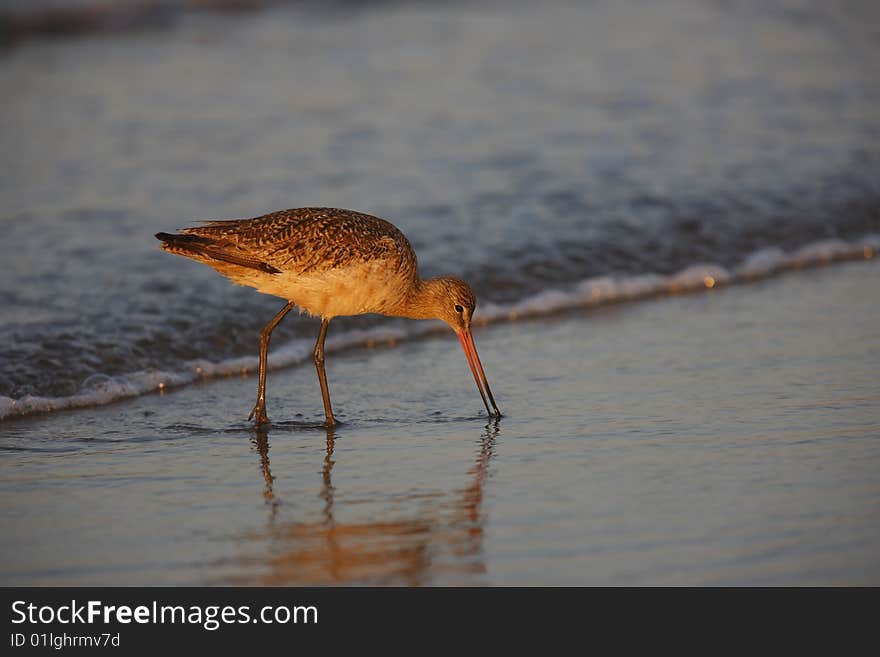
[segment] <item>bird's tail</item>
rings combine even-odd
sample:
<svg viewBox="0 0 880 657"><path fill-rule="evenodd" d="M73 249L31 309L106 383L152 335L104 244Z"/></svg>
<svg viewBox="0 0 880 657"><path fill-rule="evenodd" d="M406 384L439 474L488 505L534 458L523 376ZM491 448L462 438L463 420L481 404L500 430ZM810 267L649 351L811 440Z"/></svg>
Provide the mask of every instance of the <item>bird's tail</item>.
<svg viewBox="0 0 880 657"><path fill-rule="evenodd" d="M154 235L162 242L162 249L168 252L192 258L210 265L218 261L253 269L274 274L282 272L280 270L269 264L229 245L225 245L209 238L196 235L182 234L173 234L161 232Z"/></svg>

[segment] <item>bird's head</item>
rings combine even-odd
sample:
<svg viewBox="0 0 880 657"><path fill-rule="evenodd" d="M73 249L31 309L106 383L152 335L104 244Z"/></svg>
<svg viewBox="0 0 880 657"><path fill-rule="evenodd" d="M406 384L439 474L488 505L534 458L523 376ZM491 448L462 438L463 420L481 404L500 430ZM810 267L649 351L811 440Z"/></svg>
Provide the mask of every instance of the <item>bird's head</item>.
<svg viewBox="0 0 880 657"><path fill-rule="evenodd" d="M449 276L440 278L430 279L427 283L430 289L431 309L434 318L442 320L457 333L469 329L476 304L476 297L468 284L457 277Z"/></svg>
<svg viewBox="0 0 880 657"><path fill-rule="evenodd" d="M501 416L492 394L484 371L477 353L471 332L471 323L476 304L476 297L468 284L456 277L450 276L425 280L422 287L422 295L426 300L427 316L444 321L456 334L460 341L484 404L489 415Z"/></svg>

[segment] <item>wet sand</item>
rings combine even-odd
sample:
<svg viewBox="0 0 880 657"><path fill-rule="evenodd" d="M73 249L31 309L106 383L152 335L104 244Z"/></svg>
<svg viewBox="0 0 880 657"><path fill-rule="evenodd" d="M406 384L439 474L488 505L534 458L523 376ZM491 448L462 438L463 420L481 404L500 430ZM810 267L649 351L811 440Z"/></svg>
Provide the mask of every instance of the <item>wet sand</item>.
<svg viewBox="0 0 880 657"><path fill-rule="evenodd" d="M485 327L475 333L476 342L505 418L488 424L454 335L332 354L327 365L333 399L343 425L330 435L313 424L321 419L320 394L312 367L302 366L270 373L268 409L275 426L258 434L244 420L253 402L257 379L235 377L91 409L0 422L0 526L0 583L7 585L360 584L443 585L764 585L880 584L880 310L875 300L880 264L876 259L787 274L753 284Z"/></svg>

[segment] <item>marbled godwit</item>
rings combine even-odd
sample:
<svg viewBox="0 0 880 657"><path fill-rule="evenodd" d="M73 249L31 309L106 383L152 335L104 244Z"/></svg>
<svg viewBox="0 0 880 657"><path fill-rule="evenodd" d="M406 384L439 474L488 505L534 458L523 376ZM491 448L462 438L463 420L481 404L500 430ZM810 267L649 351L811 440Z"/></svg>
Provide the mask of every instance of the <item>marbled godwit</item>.
<svg viewBox="0 0 880 657"><path fill-rule="evenodd" d="M333 317L372 313L416 319L440 319L450 326L459 338L488 414L501 417L473 342L470 326L477 299L468 285L456 276L422 279L418 273L416 256L404 234L384 219L348 210L329 208L304 208L279 211L251 219L210 221L201 226L183 229L181 234L157 233L164 250L207 264L237 283L289 301L260 332L260 369L257 401L248 419L254 418L258 425L268 423L265 400L267 353L271 332L294 306L322 320L313 354L322 394L327 426L335 425L324 366L324 344L329 323Z"/></svg>

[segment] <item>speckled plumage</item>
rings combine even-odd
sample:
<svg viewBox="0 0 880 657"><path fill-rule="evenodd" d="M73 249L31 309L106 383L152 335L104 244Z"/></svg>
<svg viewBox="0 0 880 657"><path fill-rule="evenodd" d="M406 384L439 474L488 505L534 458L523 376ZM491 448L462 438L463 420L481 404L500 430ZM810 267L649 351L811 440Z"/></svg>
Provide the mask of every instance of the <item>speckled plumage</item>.
<svg viewBox="0 0 880 657"><path fill-rule="evenodd" d="M353 211L333 208L299 208L279 211L250 219L209 221L200 226L181 229L182 236L164 236L163 249L208 264L238 284L254 287L262 292L290 300L311 314L323 317L369 313L394 314L406 300L401 294L418 280L416 255L402 232L389 222L377 217ZM190 243L185 236L198 239Z"/></svg>
<svg viewBox="0 0 880 657"><path fill-rule="evenodd" d="M209 221L201 226L182 229L183 233L211 239L229 249L253 255L279 270L300 273L318 272L347 266L354 261L393 260L410 274L416 272L416 256L404 234L389 222L377 217L353 211L334 208L298 208L279 211L250 219Z"/></svg>

